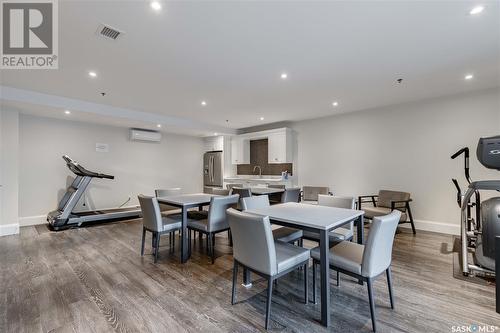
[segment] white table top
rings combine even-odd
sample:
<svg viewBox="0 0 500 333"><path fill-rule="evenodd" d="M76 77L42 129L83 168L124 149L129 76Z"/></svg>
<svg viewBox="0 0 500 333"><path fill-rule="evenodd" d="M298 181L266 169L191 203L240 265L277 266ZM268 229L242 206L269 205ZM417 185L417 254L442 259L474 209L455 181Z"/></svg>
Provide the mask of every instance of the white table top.
<svg viewBox="0 0 500 333"><path fill-rule="evenodd" d="M157 198L158 202L166 204L170 204L176 206L185 206L205 204L210 203L212 197L216 196L218 195L203 193L194 193L192 194L187 194L159 197Z"/></svg>
<svg viewBox="0 0 500 333"><path fill-rule="evenodd" d="M281 193L285 191L284 189L277 188L259 187L251 187L251 193L257 195L263 195L270 194Z"/></svg>
<svg viewBox="0 0 500 333"><path fill-rule="evenodd" d="M268 207L247 210L246 212L263 216L268 216L273 220L284 222L297 225L298 227L302 226L320 230L330 230L345 224L355 219L360 216L364 215L364 211L315 205L311 205L298 203L289 202L282 204L272 205Z"/></svg>

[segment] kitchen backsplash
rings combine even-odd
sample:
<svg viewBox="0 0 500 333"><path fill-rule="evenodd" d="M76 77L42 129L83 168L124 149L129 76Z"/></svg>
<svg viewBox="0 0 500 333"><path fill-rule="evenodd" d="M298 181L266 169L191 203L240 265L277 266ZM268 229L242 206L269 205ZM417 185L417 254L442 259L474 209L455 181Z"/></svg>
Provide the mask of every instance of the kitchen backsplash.
<svg viewBox="0 0 500 333"><path fill-rule="evenodd" d="M260 140L254 140L250 141L250 164L243 164L237 165L237 175L249 175L258 174L258 169L254 174L253 170L256 165L260 166L262 170L262 175L281 175L281 172L288 171L291 176L293 173L293 163L273 164L268 164L268 139L262 139Z"/></svg>

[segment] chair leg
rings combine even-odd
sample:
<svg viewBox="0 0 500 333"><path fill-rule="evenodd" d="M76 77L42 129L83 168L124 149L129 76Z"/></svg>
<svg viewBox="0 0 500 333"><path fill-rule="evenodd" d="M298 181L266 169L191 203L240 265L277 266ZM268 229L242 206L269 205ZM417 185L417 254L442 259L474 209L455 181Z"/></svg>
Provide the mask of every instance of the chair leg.
<svg viewBox="0 0 500 333"><path fill-rule="evenodd" d="M233 244L231 230L228 230L228 231L229 244L232 248Z"/></svg>
<svg viewBox="0 0 500 333"><path fill-rule="evenodd" d="M154 263L157 263L159 253L160 235L159 233L155 233L155 248L154 259Z"/></svg>
<svg viewBox="0 0 500 333"><path fill-rule="evenodd" d="M206 247L207 253L209 256L210 252L210 246L209 248L210 243L209 234L206 234Z"/></svg>
<svg viewBox="0 0 500 333"><path fill-rule="evenodd" d="M392 286L392 279L391 268L389 267L386 271L387 280L389 293L391 308L392 309L394 309L393 289Z"/></svg>
<svg viewBox="0 0 500 333"><path fill-rule="evenodd" d="M144 254L145 243L146 233L146 228L143 227L142 237L141 246L141 256L145 255Z"/></svg>
<svg viewBox="0 0 500 333"><path fill-rule="evenodd" d="M170 232L169 235L169 243L170 251L171 253L173 249L172 244L173 236L173 232Z"/></svg>
<svg viewBox="0 0 500 333"><path fill-rule="evenodd" d="M304 303L307 304L308 304L308 264L307 262L304 266Z"/></svg>
<svg viewBox="0 0 500 333"><path fill-rule="evenodd" d="M338 270L336 275L337 281L336 286L339 287L340 285L340 273Z"/></svg>
<svg viewBox="0 0 500 333"><path fill-rule="evenodd" d="M376 324L375 305L373 292L372 281L373 280L369 279L367 281L368 292L370 309L372 324L373 331L376 332Z"/></svg>
<svg viewBox="0 0 500 333"><path fill-rule="evenodd" d="M303 247L303 240L301 237L298 242L300 247Z"/></svg>
<svg viewBox="0 0 500 333"><path fill-rule="evenodd" d="M317 304L316 291L316 261L313 260L313 275L312 279L313 279L312 285L313 291L313 303L316 304Z"/></svg>
<svg viewBox="0 0 500 333"><path fill-rule="evenodd" d="M412 214L411 209L409 203L407 203L406 206L407 210L411 225L413 233L414 234L416 234L416 231L414 223Z"/></svg>
<svg viewBox="0 0 500 333"><path fill-rule="evenodd" d="M237 278L238 268L238 264L235 259L233 265L233 271L232 290L232 294L231 303L233 306L236 302L236 290Z"/></svg>
<svg viewBox="0 0 500 333"><path fill-rule="evenodd" d="M268 278L267 298L266 312L265 329L267 330L269 326L270 317L271 311L272 291L273 282L272 278Z"/></svg>
<svg viewBox="0 0 500 333"><path fill-rule="evenodd" d="M190 257L191 255L191 240L192 230L189 230L188 228L188 253Z"/></svg>
<svg viewBox="0 0 500 333"><path fill-rule="evenodd" d="M215 234L212 234L211 237L211 243L212 241L211 248L211 263L214 264L215 258Z"/></svg>

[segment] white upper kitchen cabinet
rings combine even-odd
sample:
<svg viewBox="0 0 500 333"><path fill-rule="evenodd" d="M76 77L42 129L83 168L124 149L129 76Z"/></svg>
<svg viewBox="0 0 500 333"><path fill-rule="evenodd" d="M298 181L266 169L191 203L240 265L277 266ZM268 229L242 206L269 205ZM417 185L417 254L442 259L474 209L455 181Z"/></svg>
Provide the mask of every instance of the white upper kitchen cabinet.
<svg viewBox="0 0 500 333"><path fill-rule="evenodd" d="M268 164L279 163L292 163L292 140L291 131L288 129L283 129L273 133L268 134Z"/></svg>
<svg viewBox="0 0 500 333"><path fill-rule="evenodd" d="M231 160L232 164L250 164L250 142L248 139L244 138L233 137L231 140Z"/></svg>
<svg viewBox="0 0 500 333"><path fill-rule="evenodd" d="M204 138L204 149L206 152L211 151L223 151L224 146L223 141L223 136L216 136L212 137L208 137Z"/></svg>

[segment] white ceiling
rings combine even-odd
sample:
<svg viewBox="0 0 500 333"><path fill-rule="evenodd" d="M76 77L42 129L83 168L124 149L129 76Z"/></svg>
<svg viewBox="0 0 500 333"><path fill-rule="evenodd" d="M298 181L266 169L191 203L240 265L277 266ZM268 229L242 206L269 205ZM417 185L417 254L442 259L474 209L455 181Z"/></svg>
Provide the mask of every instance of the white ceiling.
<svg viewBox="0 0 500 333"><path fill-rule="evenodd" d="M482 1L485 11L476 17L468 14L477 1L342 1L321 2L301 1L215 1L163 2L162 12L154 12L147 1L59 1L59 70L5 70L0 72L2 85L142 112L206 124L207 132L224 128L234 129L274 122L299 120L493 87L500 85L500 7L498 1ZM103 40L95 34L100 22L126 32L118 41ZM10 101L16 107L31 113L36 109L20 101ZM90 70L96 70L99 76L91 80L86 73ZM463 80L465 73L474 73L475 79L468 81ZM41 113L61 112L61 108L51 107ZM282 72L288 73L288 80L279 79ZM397 78L404 78L401 85L394 83ZM209 104L205 107L199 106L202 99ZM340 104L335 108L330 104L335 100Z"/></svg>

